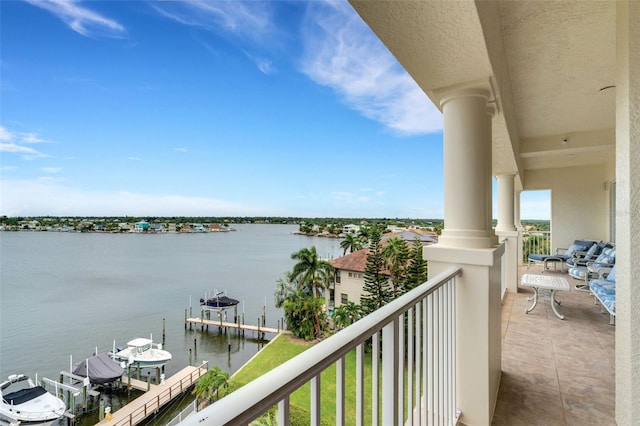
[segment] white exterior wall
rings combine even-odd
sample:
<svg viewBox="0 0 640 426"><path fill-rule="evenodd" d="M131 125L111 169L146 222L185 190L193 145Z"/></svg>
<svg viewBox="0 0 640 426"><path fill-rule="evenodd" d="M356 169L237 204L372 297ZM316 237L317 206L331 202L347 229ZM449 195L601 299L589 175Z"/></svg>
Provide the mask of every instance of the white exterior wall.
<svg viewBox="0 0 640 426"><path fill-rule="evenodd" d="M616 421L618 425L640 425L640 326L640 286L638 281L640 277L640 166L640 84L640 2L617 2L616 142L616 189L617 193L616 230L617 257L616 262L616 336L615 340L616 394Z"/></svg>
<svg viewBox="0 0 640 426"><path fill-rule="evenodd" d="M341 294L344 293L348 295L348 301L352 302L356 304L360 304L360 298L363 293L364 279L364 272L356 272L341 270L340 271L341 282L335 284L335 306L336 308L342 305L341 298ZM356 276L349 277L349 273ZM362 277L357 279L358 274Z"/></svg>
<svg viewBox="0 0 640 426"><path fill-rule="evenodd" d="M610 174L610 167L604 164L597 165L556 169L533 170L526 173L525 190L536 190L551 189L551 212L552 250L559 247L567 248L576 239L585 239L609 241L609 197L607 181Z"/></svg>

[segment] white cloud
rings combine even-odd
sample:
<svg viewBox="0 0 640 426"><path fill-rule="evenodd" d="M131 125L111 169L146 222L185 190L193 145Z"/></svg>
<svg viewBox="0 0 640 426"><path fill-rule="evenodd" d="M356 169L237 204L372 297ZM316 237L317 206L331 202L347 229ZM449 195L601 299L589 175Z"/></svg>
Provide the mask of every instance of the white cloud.
<svg viewBox="0 0 640 426"><path fill-rule="evenodd" d="M41 169L43 170L42 171L46 173L49 173L53 174L58 173L63 170L62 169L61 167L45 167Z"/></svg>
<svg viewBox="0 0 640 426"><path fill-rule="evenodd" d="M114 20L105 17L89 9L79 5L79 2L74 0L24 0L35 6L47 10L59 18L73 30L84 36L102 35L115 37L120 36L125 32L124 27Z"/></svg>
<svg viewBox="0 0 640 426"><path fill-rule="evenodd" d="M50 141L43 139L36 134L36 133L29 132L27 133L21 133L20 136L21 142L31 144L43 143L50 142Z"/></svg>
<svg viewBox="0 0 640 426"><path fill-rule="evenodd" d="M181 152L187 152L187 148L182 147L178 147L174 149L176 150L174 151Z"/></svg>
<svg viewBox="0 0 640 426"><path fill-rule="evenodd" d="M271 8L268 2L215 1L190 0L177 2L167 2L153 6L156 11L165 17L185 25L192 26L220 33L230 33L236 36L256 41L264 41L264 37L275 29L272 25Z"/></svg>
<svg viewBox="0 0 640 426"><path fill-rule="evenodd" d="M154 194L123 191L92 191L82 190L58 184L50 179L42 179L33 181L7 180L0 181L0 189L2 200L0 215L15 216L46 215L109 216L230 216L252 216L272 213L265 209L212 198L183 196L172 194Z"/></svg>
<svg viewBox="0 0 640 426"><path fill-rule="evenodd" d="M129 159L127 160L134 161L143 161L142 158L133 156L131 156L127 158Z"/></svg>
<svg viewBox="0 0 640 426"><path fill-rule="evenodd" d="M36 150L32 148L12 143L0 142L0 152L16 153L21 155L24 159L32 159L38 157L46 157L47 155Z"/></svg>
<svg viewBox="0 0 640 426"><path fill-rule="evenodd" d="M245 55L252 61L261 72L267 75L271 75L275 70L272 61L267 58L254 56L245 51Z"/></svg>
<svg viewBox="0 0 640 426"><path fill-rule="evenodd" d="M380 122L397 133L410 135L435 132L442 129L442 121L441 114L417 85L349 5L341 2L331 3L311 3L307 13L307 23L304 27L303 40L306 48L301 68L313 81L333 89L342 97L347 105L369 118Z"/></svg>
<svg viewBox="0 0 640 426"><path fill-rule="evenodd" d="M13 134L5 128L2 126L0 126L0 141L3 142L9 142L13 140Z"/></svg>

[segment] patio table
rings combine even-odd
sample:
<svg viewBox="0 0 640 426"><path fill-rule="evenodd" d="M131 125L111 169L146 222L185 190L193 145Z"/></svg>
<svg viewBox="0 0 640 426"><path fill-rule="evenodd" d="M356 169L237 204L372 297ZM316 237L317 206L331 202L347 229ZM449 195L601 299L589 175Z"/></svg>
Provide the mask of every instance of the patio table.
<svg viewBox="0 0 640 426"><path fill-rule="evenodd" d="M560 305L559 301L555 300L555 293L558 291L570 291L570 286L568 282L565 278L547 275L523 274L521 280L521 286L526 287L532 287L534 291L534 295L527 300L533 299L533 305L524 311L528 314L535 308L540 297L548 297L553 311L557 317L563 320L564 316L559 313L555 305L556 304Z"/></svg>

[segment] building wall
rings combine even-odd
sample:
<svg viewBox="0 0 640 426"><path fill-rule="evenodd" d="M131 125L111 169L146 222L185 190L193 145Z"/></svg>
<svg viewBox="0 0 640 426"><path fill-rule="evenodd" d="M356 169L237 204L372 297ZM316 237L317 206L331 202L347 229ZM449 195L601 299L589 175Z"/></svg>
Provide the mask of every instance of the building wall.
<svg viewBox="0 0 640 426"><path fill-rule="evenodd" d="M340 270L341 282L335 284L335 307L342 305L341 296L343 293L348 295L348 301L356 304L360 304L360 298L363 292L362 290L364 285L364 273ZM327 293L327 302L328 300L328 291ZM348 277L351 273L352 277Z"/></svg>
<svg viewBox="0 0 640 426"><path fill-rule="evenodd" d="M640 20L640 2L617 2L617 61L616 84L616 190L617 194L616 229L617 256L616 263L616 335L615 339L616 395L616 421L618 425L640 425L640 326L640 287L637 282L640 276L640 173L640 80L640 28L637 24Z"/></svg>
<svg viewBox="0 0 640 426"><path fill-rule="evenodd" d="M576 239L586 239L610 241L610 213L608 184L611 174L611 164L596 165L527 171L525 182L526 190L540 190L547 189L551 190L551 212L552 250L559 247L568 247Z"/></svg>

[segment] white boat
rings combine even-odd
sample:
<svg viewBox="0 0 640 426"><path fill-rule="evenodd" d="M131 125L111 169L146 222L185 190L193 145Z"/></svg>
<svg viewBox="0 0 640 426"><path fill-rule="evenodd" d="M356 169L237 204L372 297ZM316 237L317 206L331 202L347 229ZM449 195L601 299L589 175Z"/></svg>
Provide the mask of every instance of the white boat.
<svg viewBox="0 0 640 426"><path fill-rule="evenodd" d="M57 397L49 393L42 387L38 385L30 378L21 374L19 375L10 375L7 380L0 383L0 423L4 422L10 425L47 425L63 416L66 409L64 401Z"/></svg>
<svg viewBox="0 0 640 426"><path fill-rule="evenodd" d="M133 367L138 368L158 367L162 366L172 358L172 354L162 348L162 344L154 344L152 339L142 338L135 338L127 343L127 348L113 351L113 359L118 362L122 362Z"/></svg>

